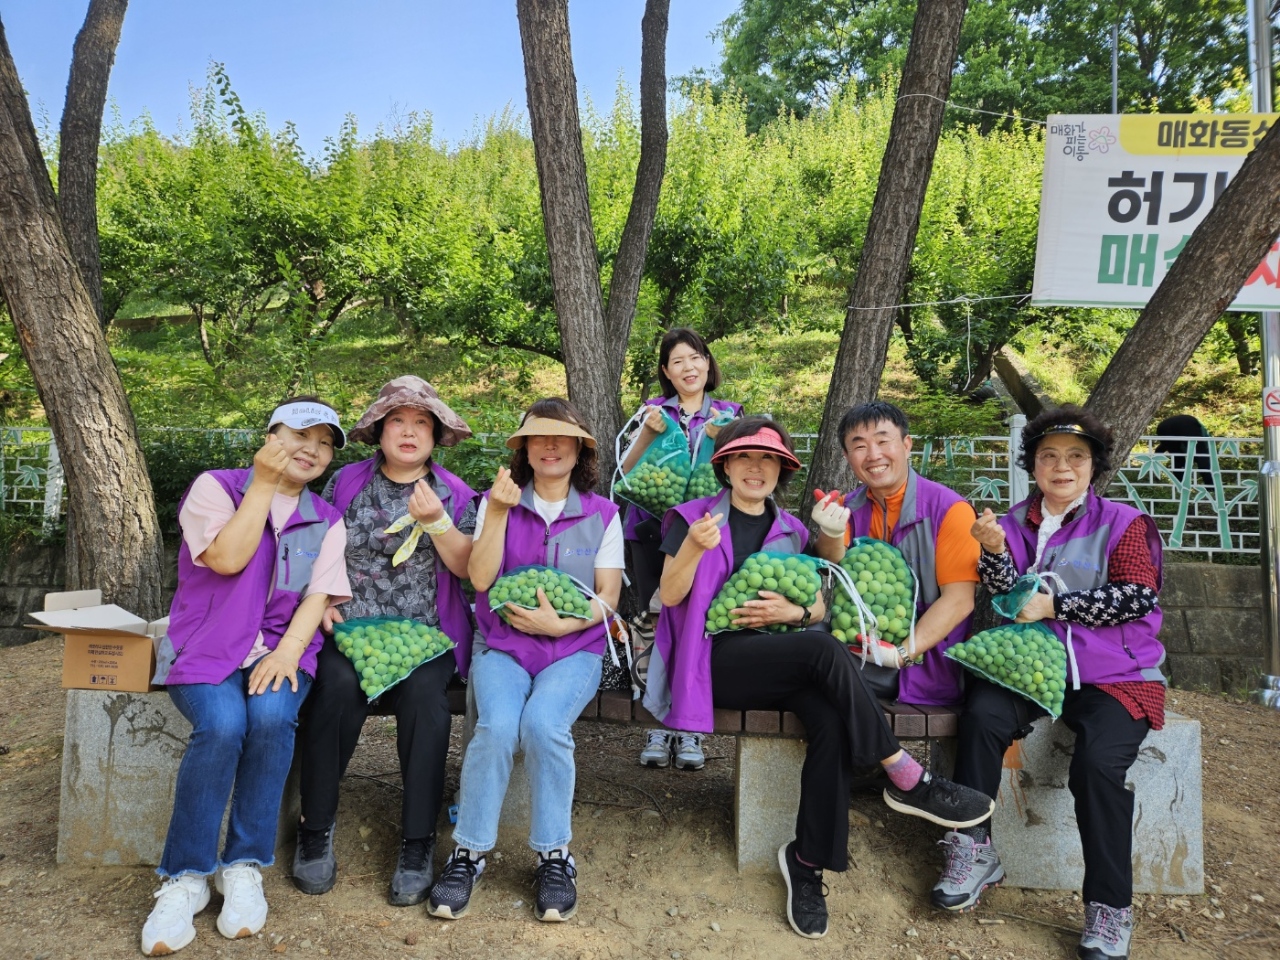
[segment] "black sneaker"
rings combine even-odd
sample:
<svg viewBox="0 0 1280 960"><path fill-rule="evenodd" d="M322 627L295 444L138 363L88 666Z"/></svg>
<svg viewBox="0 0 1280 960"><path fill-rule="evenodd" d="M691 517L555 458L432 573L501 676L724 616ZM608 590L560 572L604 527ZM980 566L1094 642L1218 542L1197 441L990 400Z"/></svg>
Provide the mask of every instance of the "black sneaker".
<svg viewBox="0 0 1280 960"><path fill-rule="evenodd" d="M410 906L418 904L427 898L432 885L435 838L434 834L425 839L403 840L397 866L391 881L389 903L395 906Z"/></svg>
<svg viewBox="0 0 1280 960"><path fill-rule="evenodd" d="M535 888L535 915L539 921L555 922L569 920L576 911L576 867L572 854L566 857L557 850L548 855L540 855L540 862L536 870L533 883Z"/></svg>
<svg viewBox="0 0 1280 960"><path fill-rule="evenodd" d="M448 860L431 890L428 900L428 911L431 915L446 919L459 919L466 913L473 891L479 884L486 862L483 856L473 859L471 851L458 847Z"/></svg>
<svg viewBox="0 0 1280 960"><path fill-rule="evenodd" d="M319 895L330 891L336 882L336 860L333 847L334 824L322 830L313 830L300 825L298 830L296 847L292 870L292 878L297 889L306 894Z"/></svg>
<svg viewBox="0 0 1280 960"><path fill-rule="evenodd" d="M975 789L956 784L946 779L925 772L917 785L909 790L903 790L891 784L884 789L884 802L898 812L923 818L954 830L974 826L988 819L994 811L995 801Z"/></svg>
<svg viewBox="0 0 1280 960"><path fill-rule="evenodd" d="M800 863L795 854L795 840L779 847L778 860L787 889L787 918L794 931L802 937L817 939L826 935L828 928L828 913L825 901L828 891L823 879L822 871Z"/></svg>

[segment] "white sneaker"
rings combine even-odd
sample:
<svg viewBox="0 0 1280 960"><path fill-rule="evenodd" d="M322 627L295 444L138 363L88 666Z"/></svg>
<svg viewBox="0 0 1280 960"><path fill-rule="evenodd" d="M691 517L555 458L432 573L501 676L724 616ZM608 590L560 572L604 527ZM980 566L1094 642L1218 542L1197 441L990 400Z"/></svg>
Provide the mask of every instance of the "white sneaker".
<svg viewBox="0 0 1280 960"><path fill-rule="evenodd" d="M217 921L218 931L229 940L251 936L259 932L265 924L268 912L268 906L262 888L262 878L258 868L252 864L244 863L219 869L215 875L215 887L224 897L224 903Z"/></svg>
<svg viewBox="0 0 1280 960"><path fill-rule="evenodd" d="M207 906L210 896L207 880L204 876L185 875L180 877L166 879L162 886L154 895L157 902L144 924L141 936L141 951L148 956L162 956L174 953L192 942L196 934L192 918Z"/></svg>

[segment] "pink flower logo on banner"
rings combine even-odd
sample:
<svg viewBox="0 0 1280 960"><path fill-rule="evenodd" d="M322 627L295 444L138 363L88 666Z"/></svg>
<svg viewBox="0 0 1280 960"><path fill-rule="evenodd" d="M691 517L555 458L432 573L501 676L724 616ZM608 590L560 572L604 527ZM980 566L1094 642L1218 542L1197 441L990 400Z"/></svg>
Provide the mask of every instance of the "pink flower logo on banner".
<svg viewBox="0 0 1280 960"><path fill-rule="evenodd" d="M1092 151L1097 151L1103 154L1107 153L1110 147L1116 143L1118 139L1116 135L1112 133L1109 127L1104 126L1098 129L1090 131L1088 148Z"/></svg>

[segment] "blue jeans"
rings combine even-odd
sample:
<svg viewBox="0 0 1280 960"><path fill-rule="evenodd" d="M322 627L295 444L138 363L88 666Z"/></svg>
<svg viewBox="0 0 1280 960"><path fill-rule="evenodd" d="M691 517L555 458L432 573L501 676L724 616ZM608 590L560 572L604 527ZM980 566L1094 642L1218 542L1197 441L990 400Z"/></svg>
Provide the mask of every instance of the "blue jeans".
<svg viewBox="0 0 1280 960"><path fill-rule="evenodd" d="M312 678L299 671L296 694L285 680L278 691L250 696L247 691L251 668L237 670L221 684L174 684L167 688L173 703L193 727L176 779L173 811L158 873L164 877L212 874L217 867L250 862L264 867L273 865L278 818L284 786L291 765L298 712L310 688ZM222 819L230 795L231 807L223 856L218 858L218 842Z"/></svg>
<svg viewBox="0 0 1280 960"><path fill-rule="evenodd" d="M571 817L576 773L571 726L598 690L601 674L601 655L583 651L558 661L531 677L512 656L476 643L469 676L478 716L474 734L467 748L462 764L458 821L453 836L456 845L481 853L495 847L502 805L507 790L515 751L523 750L531 793L530 847L544 853L569 844L571 837Z"/></svg>

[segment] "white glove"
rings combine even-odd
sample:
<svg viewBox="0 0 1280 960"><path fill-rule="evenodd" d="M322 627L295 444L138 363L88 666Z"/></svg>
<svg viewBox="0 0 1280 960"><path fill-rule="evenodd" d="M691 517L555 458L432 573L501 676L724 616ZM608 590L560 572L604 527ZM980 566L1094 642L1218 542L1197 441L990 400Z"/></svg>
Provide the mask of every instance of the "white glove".
<svg viewBox="0 0 1280 960"><path fill-rule="evenodd" d="M843 539L851 511L833 498L825 497L812 508L811 517L825 535L834 539Z"/></svg>

